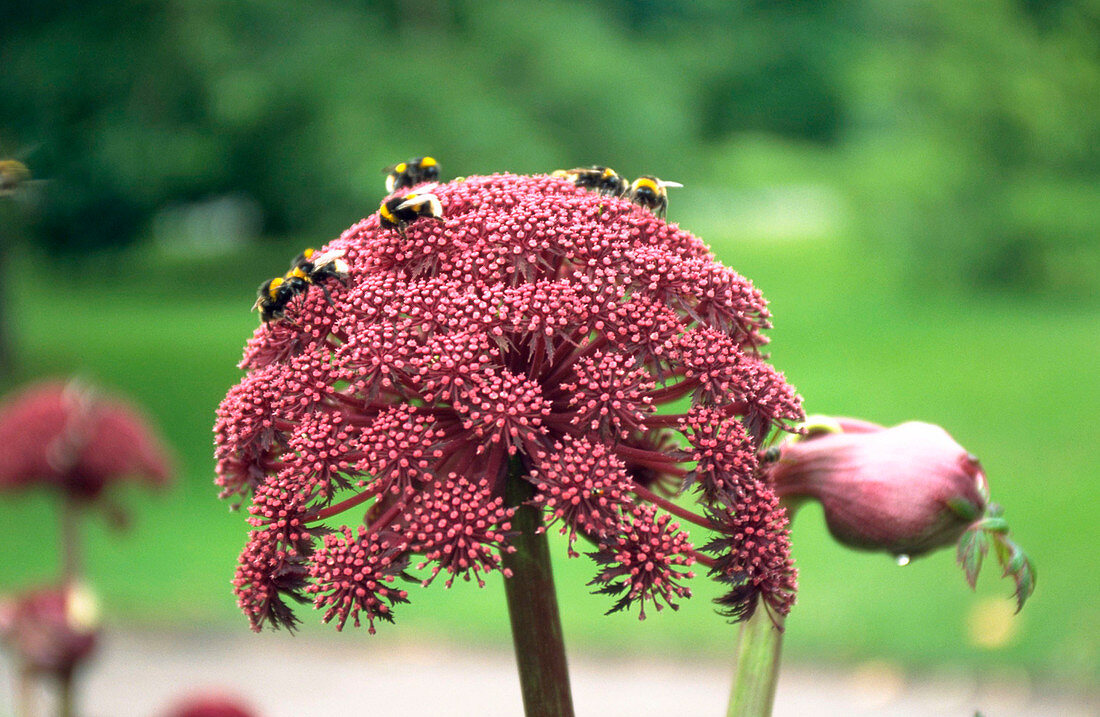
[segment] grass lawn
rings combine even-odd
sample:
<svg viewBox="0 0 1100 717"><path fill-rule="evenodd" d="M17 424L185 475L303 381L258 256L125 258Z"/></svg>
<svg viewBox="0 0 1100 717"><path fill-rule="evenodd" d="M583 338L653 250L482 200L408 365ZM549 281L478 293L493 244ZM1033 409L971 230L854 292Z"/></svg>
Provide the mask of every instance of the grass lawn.
<svg viewBox="0 0 1100 717"><path fill-rule="evenodd" d="M801 659L890 660L909 668L1019 669L1084 683L1100 675L1100 576L1092 563L1100 529L1090 513L1100 502L1100 483L1092 444L1100 433L1100 306L1069 306L1014 299L905 294L875 270L875 256L861 256L837 243L758 244L730 240L714 246L721 259L756 281L771 301L776 320L771 357L806 398L807 411L854 415L889 424L913 418L942 424L966 447L981 457L1018 541L1038 565L1038 590L1019 617L1003 619L1011 587L990 563L974 595L947 551L898 567L887 556L856 554L831 543L816 508L807 508L795 520L793 541L800 574L799 602L788 624L787 655ZM89 567L111 622L132 624L218 624L229 630L246 630L245 619L237 613L229 584L246 529L244 518L217 501L212 483L212 411L237 378L240 348L257 320L249 311L253 287L296 252L281 243L229 267L201 260L134 271L141 257L123 255L78 271L18 263L9 281L23 377L75 374L126 392L144 404L177 450L181 477L173 488L152 498L130 490L122 499L133 508L134 524L126 535L111 534L101 519L88 523ZM656 614L642 624L627 614L602 615L611 602L584 587L596 570L588 559L567 560L560 548L556 567L568 644L579 653L655 651L727 660L735 632L714 614L709 601L718 591L697 578L696 595L676 614ZM398 609L398 625L380 628L391 640L445 634L447 638L510 641L499 579L481 592L468 584L411 591L412 604ZM4 553L0 590L49 579L55 572L53 506L41 495L10 498L0 508ZM367 641L365 632L339 638ZM303 614L307 626L320 616Z"/></svg>

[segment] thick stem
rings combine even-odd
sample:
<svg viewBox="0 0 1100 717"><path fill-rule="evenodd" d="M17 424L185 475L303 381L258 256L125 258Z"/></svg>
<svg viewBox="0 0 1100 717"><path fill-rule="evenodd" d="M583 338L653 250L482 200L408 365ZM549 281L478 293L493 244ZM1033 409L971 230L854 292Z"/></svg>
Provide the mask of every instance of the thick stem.
<svg viewBox="0 0 1100 717"><path fill-rule="evenodd" d="M503 554L503 565L512 575L504 581L526 717L573 717L573 710L563 637L556 597L546 533L539 530L542 525L540 513L536 507L526 504L534 494L534 488L523 476L522 461L515 457L511 462L506 489L506 503L517 509L511 522L516 534L510 543L516 551Z"/></svg>
<svg viewBox="0 0 1100 717"><path fill-rule="evenodd" d="M779 669L779 664L783 631L783 616L771 616L765 606L759 606L754 615L741 624L737 646L734 676L726 717L766 717L771 715Z"/></svg>
<svg viewBox="0 0 1100 717"><path fill-rule="evenodd" d="M63 497L60 518L60 548L62 559L62 581L66 584L71 584L79 578L81 566L80 531L80 520L81 506L73 499L69 497Z"/></svg>
<svg viewBox="0 0 1100 717"><path fill-rule="evenodd" d="M59 675L58 686L58 717L74 717L75 713L74 708L74 670L68 670Z"/></svg>

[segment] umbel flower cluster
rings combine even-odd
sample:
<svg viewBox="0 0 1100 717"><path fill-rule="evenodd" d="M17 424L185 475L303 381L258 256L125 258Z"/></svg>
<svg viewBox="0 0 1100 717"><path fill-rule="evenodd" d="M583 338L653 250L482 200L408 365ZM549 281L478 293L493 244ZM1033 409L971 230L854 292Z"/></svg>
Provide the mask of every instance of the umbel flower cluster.
<svg viewBox="0 0 1100 717"><path fill-rule="evenodd" d="M338 625L393 621L393 605L408 601L399 579L476 579L503 568L515 508L504 500L508 481L526 481L548 524L568 534L569 553L588 543L597 568L591 585L612 597L611 610L674 607L691 593L685 583L697 561L729 591L718 601L731 618L745 618L762 603L776 616L788 613L796 591L785 514L759 472L758 456L773 430L803 419L800 398L759 352L770 324L765 301L749 281L717 262L701 240L624 199L598 195L555 176L493 175L433 186L444 215L386 228L375 214L350 228L322 251L342 251L349 270L345 286L330 282L331 301L316 289L294 299L282 319L262 325L247 344L241 366L249 372L221 403L216 424L217 482L225 499L250 501L252 529L233 584L254 629L296 625L290 604L310 602ZM667 499L686 490L697 496L705 516L679 507ZM697 550L675 516L701 525L708 542Z"/></svg>

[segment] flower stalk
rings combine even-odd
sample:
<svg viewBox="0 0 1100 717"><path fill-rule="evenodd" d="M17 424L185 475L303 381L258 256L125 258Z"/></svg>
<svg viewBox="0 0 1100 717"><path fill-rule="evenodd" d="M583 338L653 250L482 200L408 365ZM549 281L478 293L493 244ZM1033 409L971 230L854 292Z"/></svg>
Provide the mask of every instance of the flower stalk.
<svg viewBox="0 0 1100 717"><path fill-rule="evenodd" d="M784 617L780 615L773 616L766 610L759 610L750 619L741 622L735 655L734 676L727 712L727 717L766 717L771 714L777 683L782 642Z"/></svg>
<svg viewBox="0 0 1100 717"><path fill-rule="evenodd" d="M80 526L80 507L76 500L66 494L61 499L59 534L62 573L61 578L63 584L69 584L77 580L81 573Z"/></svg>
<svg viewBox="0 0 1100 717"><path fill-rule="evenodd" d="M574 714L563 637L552 572L547 535L542 528L541 511L528 503L535 495L534 486L526 480L522 460L517 457L511 461L505 496L506 506L516 508L512 521L515 534L510 544L516 551L503 553L503 567L512 574L505 581L506 595L526 717L570 717Z"/></svg>

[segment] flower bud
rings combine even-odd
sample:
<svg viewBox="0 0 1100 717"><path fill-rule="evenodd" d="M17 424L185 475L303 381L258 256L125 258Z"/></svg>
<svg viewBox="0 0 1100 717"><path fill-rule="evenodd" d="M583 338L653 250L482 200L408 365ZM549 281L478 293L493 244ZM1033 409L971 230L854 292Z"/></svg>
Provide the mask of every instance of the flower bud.
<svg viewBox="0 0 1100 717"><path fill-rule="evenodd" d="M777 494L788 501L809 498L821 502L829 530L840 543L858 549L884 551L901 556L915 556L957 542L965 530L985 512L988 498L987 482L979 462L939 426L913 421L889 428L851 419L837 419L823 431L811 423L804 439L790 441L780 447L779 456L769 470Z"/></svg>

